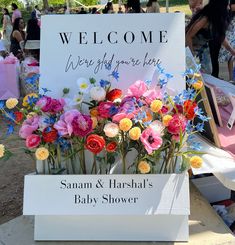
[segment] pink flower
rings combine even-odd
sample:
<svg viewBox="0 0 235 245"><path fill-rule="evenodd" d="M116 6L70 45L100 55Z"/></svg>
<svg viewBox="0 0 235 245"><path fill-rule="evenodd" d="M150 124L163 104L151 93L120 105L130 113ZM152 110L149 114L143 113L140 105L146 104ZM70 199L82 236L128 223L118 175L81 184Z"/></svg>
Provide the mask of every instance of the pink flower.
<svg viewBox="0 0 235 245"><path fill-rule="evenodd" d="M87 135L92 131L92 122L91 117L86 115L80 114L74 118L72 122L73 132L75 136L85 137Z"/></svg>
<svg viewBox="0 0 235 245"><path fill-rule="evenodd" d="M128 93L128 96L134 96L138 98L142 96L148 89L147 84L143 81L139 80L137 81L132 85L129 87L128 91L127 95Z"/></svg>
<svg viewBox="0 0 235 245"><path fill-rule="evenodd" d="M129 118L130 119L134 118L135 115L132 113L126 114L128 113L122 112L118 113L117 114L113 116L112 121L116 123L117 123L121 122L119 121L125 118Z"/></svg>
<svg viewBox="0 0 235 245"><path fill-rule="evenodd" d="M41 99L40 98L36 104L43 112L48 112L54 114L55 114L62 111L65 104L65 103L64 99L54 99L50 97L46 96L43 96Z"/></svg>
<svg viewBox="0 0 235 245"><path fill-rule="evenodd" d="M153 89L149 90L148 90L142 95L145 97L145 101L149 104L151 104L152 101L156 99L162 99L163 95L162 97L162 92L159 88L159 90Z"/></svg>
<svg viewBox="0 0 235 245"><path fill-rule="evenodd" d="M101 102L100 104L99 102L98 109L97 107L99 114L99 116L103 118L108 118L112 116L111 109L111 108L116 106L115 105L113 102Z"/></svg>
<svg viewBox="0 0 235 245"><path fill-rule="evenodd" d="M35 117L31 117L25 120L22 125L19 132L20 137L25 139L30 135L36 130L38 129L39 125L39 117L37 116L33 116Z"/></svg>
<svg viewBox="0 0 235 245"><path fill-rule="evenodd" d="M180 136L178 135L172 135L172 140L176 141L177 142L181 141L180 140Z"/></svg>
<svg viewBox="0 0 235 245"><path fill-rule="evenodd" d="M35 148L40 144L41 140L40 136L35 134L30 134L32 135L27 136L26 141L26 147L31 149L34 148Z"/></svg>
<svg viewBox="0 0 235 245"><path fill-rule="evenodd" d="M173 114L173 118L170 121L167 128L168 128L168 132L175 135L179 135L181 131L183 134L184 132L186 127L187 121L187 120L184 115L180 114L175 114L174 116Z"/></svg>
<svg viewBox="0 0 235 245"><path fill-rule="evenodd" d="M142 133L140 139L143 144L145 148L148 153L149 154L150 154L155 150L159 149L161 147L162 143L162 139L159 133L160 132L155 132L155 130L153 128L149 127L150 128L146 128Z"/></svg>
<svg viewBox="0 0 235 245"><path fill-rule="evenodd" d="M59 135L63 136L67 135L71 136L73 132L73 128L72 124L73 120L81 114L78 110L74 109L66 112L60 116L60 120L54 124L54 128L57 130Z"/></svg>

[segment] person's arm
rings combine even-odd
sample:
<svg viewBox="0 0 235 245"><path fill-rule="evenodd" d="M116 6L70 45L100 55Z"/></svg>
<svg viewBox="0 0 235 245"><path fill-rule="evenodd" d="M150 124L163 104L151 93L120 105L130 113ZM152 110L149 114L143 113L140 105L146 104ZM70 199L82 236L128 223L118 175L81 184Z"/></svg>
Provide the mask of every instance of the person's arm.
<svg viewBox="0 0 235 245"><path fill-rule="evenodd" d="M193 54L193 37L197 34L200 29L201 31L201 29L206 27L208 23L208 21L206 17L202 17L202 18L195 22L190 28L187 32L186 35L186 46L188 46L192 52Z"/></svg>
<svg viewBox="0 0 235 245"><path fill-rule="evenodd" d="M235 12L235 4L231 4L230 7L232 12Z"/></svg>
<svg viewBox="0 0 235 245"><path fill-rule="evenodd" d="M3 33L7 31L6 30L7 20L5 14L3 17Z"/></svg>
<svg viewBox="0 0 235 245"><path fill-rule="evenodd" d="M225 38L222 44L227 51L231 53L232 56L235 56L235 51L230 44L226 38Z"/></svg>

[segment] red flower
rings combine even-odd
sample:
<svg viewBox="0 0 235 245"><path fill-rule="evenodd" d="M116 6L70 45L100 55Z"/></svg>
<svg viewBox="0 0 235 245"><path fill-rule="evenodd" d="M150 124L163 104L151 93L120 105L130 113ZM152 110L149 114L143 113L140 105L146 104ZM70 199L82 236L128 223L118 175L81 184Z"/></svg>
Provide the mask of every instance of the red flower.
<svg viewBox="0 0 235 245"><path fill-rule="evenodd" d="M98 135L94 134L87 136L85 147L90 151L95 154L97 154L102 151L105 145L105 141L104 138Z"/></svg>
<svg viewBox="0 0 235 245"><path fill-rule="evenodd" d="M188 120L192 120L194 119L196 114L195 113L195 108L197 107L197 103L195 102L190 101L192 100L186 100L184 103L184 112L185 116Z"/></svg>
<svg viewBox="0 0 235 245"><path fill-rule="evenodd" d="M111 110L111 108L115 106L115 104L111 102L100 102L97 109L98 109L99 116L103 118L107 118L112 117Z"/></svg>
<svg viewBox="0 0 235 245"><path fill-rule="evenodd" d="M111 142L107 144L106 147L107 152L115 152L115 151L117 147L117 143L115 142Z"/></svg>
<svg viewBox="0 0 235 245"><path fill-rule="evenodd" d="M110 101L114 101L116 99L120 98L122 95L122 91L119 89L114 89L112 90L106 94L106 99Z"/></svg>
<svg viewBox="0 0 235 245"><path fill-rule="evenodd" d="M51 127L47 127L47 129L46 127L42 133L42 135L44 142L48 143L52 143L57 139L58 135L57 136L57 131L56 129Z"/></svg>
<svg viewBox="0 0 235 245"><path fill-rule="evenodd" d="M14 112L15 118L15 120L17 123L22 121L22 120L24 116L22 112L16 111Z"/></svg>

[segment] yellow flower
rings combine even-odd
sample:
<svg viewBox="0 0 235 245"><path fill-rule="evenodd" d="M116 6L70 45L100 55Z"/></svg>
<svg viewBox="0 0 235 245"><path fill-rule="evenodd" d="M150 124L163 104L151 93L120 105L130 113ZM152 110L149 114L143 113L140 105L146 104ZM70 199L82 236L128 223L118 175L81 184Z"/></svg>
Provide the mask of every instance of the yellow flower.
<svg viewBox="0 0 235 245"><path fill-rule="evenodd" d="M37 160L45 160L49 157L49 153L48 149L44 147L41 147L37 149L35 153Z"/></svg>
<svg viewBox="0 0 235 245"><path fill-rule="evenodd" d="M15 98L9 98L6 102L6 106L8 109L12 109L18 104L18 100Z"/></svg>
<svg viewBox="0 0 235 245"><path fill-rule="evenodd" d="M152 111L156 113L160 111L162 108L163 104L161 100L155 100L151 102L150 107Z"/></svg>
<svg viewBox="0 0 235 245"><path fill-rule="evenodd" d="M199 73L194 73L194 78L197 78L195 79L199 78L198 79L201 78L201 74Z"/></svg>
<svg viewBox="0 0 235 245"><path fill-rule="evenodd" d="M23 103L22 104L24 107L28 107L29 105L28 101L29 97L38 98L38 95L35 93L29 93L31 94L27 94L23 99Z"/></svg>
<svg viewBox="0 0 235 245"><path fill-rule="evenodd" d="M200 80L198 80L194 83L192 84L194 85L192 85L195 90L198 90L202 88L203 84L204 83Z"/></svg>
<svg viewBox="0 0 235 245"><path fill-rule="evenodd" d="M145 174L150 172L151 168L149 164L145 161L140 161L138 165L138 171L139 169L140 173Z"/></svg>
<svg viewBox="0 0 235 245"><path fill-rule="evenodd" d="M2 144L0 144L0 157L1 159L4 155L5 151L5 146Z"/></svg>
<svg viewBox="0 0 235 245"><path fill-rule="evenodd" d="M128 118L124 118L120 120L119 125L120 130L125 131L125 132L129 130L132 126L132 121Z"/></svg>
<svg viewBox="0 0 235 245"><path fill-rule="evenodd" d="M202 162L203 162L202 158L198 156L194 156L190 158L190 163L191 167L196 168L200 168L202 166Z"/></svg>
<svg viewBox="0 0 235 245"><path fill-rule="evenodd" d="M166 127L167 127L169 123L172 118L172 116L170 115L165 115L162 120L163 125Z"/></svg>
<svg viewBox="0 0 235 245"><path fill-rule="evenodd" d="M90 111L90 115L93 117L97 117L99 114L97 108L92 108Z"/></svg>
<svg viewBox="0 0 235 245"><path fill-rule="evenodd" d="M34 112L30 112L26 117L28 118L26 119L29 119L37 115L38 114Z"/></svg>
<svg viewBox="0 0 235 245"><path fill-rule="evenodd" d="M96 117L91 117L92 123L92 129L96 128L96 127L98 123L98 121Z"/></svg>
<svg viewBox="0 0 235 245"><path fill-rule="evenodd" d="M141 129L138 127L134 127L129 131L129 135L130 139L135 140L139 140L141 133Z"/></svg>

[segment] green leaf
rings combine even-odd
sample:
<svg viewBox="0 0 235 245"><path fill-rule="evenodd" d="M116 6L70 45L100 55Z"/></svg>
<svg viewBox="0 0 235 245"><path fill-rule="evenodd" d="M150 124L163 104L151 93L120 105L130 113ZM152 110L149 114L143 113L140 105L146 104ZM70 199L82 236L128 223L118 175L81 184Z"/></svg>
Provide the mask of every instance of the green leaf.
<svg viewBox="0 0 235 245"><path fill-rule="evenodd" d="M97 81L93 78L89 78L89 80L91 84L95 84L96 82Z"/></svg>

